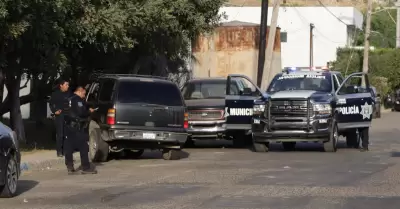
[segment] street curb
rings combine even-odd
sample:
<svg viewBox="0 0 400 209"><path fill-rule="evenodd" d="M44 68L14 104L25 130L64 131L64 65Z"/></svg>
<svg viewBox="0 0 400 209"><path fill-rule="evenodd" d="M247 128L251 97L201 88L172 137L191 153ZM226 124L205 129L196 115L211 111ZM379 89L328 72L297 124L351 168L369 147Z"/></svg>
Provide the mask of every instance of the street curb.
<svg viewBox="0 0 400 209"><path fill-rule="evenodd" d="M48 159L31 161L27 161L21 160L21 166L20 164L21 172L32 171L37 171L50 170L55 167L60 165L64 165L65 164L65 160L63 156L62 158L54 159ZM74 164L80 164L80 160L79 153L74 153Z"/></svg>

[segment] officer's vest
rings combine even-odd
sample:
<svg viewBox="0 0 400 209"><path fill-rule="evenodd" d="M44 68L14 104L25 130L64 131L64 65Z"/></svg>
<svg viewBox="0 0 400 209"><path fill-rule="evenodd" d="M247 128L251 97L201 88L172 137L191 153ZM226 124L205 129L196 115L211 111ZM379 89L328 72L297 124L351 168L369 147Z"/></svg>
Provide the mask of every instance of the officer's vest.
<svg viewBox="0 0 400 209"><path fill-rule="evenodd" d="M66 105L66 107L64 111L65 111L65 115L70 119L74 120L78 120L80 119L77 114L73 111L71 109L72 103L72 99L78 95L74 95L72 96L67 99L68 103L68 105Z"/></svg>

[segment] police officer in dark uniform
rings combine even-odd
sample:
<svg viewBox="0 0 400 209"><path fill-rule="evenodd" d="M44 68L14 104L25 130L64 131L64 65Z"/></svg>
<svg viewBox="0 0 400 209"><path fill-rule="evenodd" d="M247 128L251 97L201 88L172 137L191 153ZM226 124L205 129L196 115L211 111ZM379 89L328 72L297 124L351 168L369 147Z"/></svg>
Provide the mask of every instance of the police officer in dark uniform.
<svg viewBox="0 0 400 209"><path fill-rule="evenodd" d="M89 150L88 142L88 136L84 130L84 126L87 122L90 115L95 110L87 107L85 101L82 99L85 98L86 90L81 87L77 87L75 91L73 96L69 98L70 107L65 117L65 123L66 137L64 141L65 161L67 168L69 174L73 174L75 171L73 163L73 154L74 150L78 149L80 153L81 162L82 168L82 174L96 174L97 172L94 168L90 163L88 154Z"/></svg>
<svg viewBox="0 0 400 209"><path fill-rule="evenodd" d="M54 117L56 132L56 149L58 158L63 156L63 147L64 132L63 134L64 128L64 111L67 107L68 103L68 98L71 96L68 90L69 88L69 82L65 80L60 80L58 85L58 89L52 93L49 103L49 106Z"/></svg>

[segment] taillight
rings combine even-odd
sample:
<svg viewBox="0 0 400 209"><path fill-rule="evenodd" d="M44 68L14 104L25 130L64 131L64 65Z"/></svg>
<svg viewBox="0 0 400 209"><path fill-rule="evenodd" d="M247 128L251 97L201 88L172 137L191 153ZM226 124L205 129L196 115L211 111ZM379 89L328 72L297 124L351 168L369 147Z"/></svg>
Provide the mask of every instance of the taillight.
<svg viewBox="0 0 400 209"><path fill-rule="evenodd" d="M183 126L186 130L189 126L188 119L188 113L184 113L184 124Z"/></svg>
<svg viewBox="0 0 400 209"><path fill-rule="evenodd" d="M107 124L110 125L115 125L115 109L111 108L113 109L108 109L107 116Z"/></svg>

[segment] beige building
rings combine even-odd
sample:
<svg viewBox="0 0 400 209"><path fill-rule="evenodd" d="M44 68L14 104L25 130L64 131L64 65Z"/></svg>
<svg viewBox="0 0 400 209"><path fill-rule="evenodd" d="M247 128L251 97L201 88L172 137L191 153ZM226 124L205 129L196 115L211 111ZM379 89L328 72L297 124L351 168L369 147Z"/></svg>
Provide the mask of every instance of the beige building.
<svg viewBox="0 0 400 209"><path fill-rule="evenodd" d="M193 46L192 51L195 59L192 62L192 67L193 77L224 77L230 74L243 74L248 76L256 83L257 71L259 40L259 24L233 21L224 23L220 27L216 28L212 34L204 35L200 36L197 41ZM277 72L282 71L281 62L280 28L277 28L275 38L272 69ZM268 38L268 29L267 31L267 40Z"/></svg>

